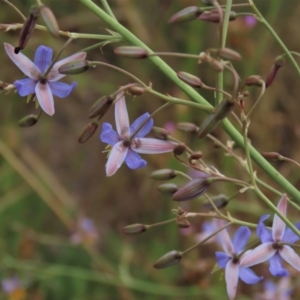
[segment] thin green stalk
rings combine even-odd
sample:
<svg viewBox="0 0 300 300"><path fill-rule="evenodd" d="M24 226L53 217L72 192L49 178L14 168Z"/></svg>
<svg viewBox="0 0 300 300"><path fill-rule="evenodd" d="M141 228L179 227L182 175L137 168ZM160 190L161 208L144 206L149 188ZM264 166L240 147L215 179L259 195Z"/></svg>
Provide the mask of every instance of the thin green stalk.
<svg viewBox="0 0 300 300"><path fill-rule="evenodd" d="M104 8L107 13L113 18L117 21L116 17L115 16L108 3L107 4L107 0L100 0L100 1Z"/></svg>

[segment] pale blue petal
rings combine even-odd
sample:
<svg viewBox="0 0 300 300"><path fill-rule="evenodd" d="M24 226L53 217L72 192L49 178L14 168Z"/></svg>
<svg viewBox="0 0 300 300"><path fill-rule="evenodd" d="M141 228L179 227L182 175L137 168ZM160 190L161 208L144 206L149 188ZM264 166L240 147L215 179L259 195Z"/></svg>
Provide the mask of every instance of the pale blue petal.
<svg viewBox="0 0 300 300"><path fill-rule="evenodd" d="M43 111L47 113L48 115L52 116L54 113L55 112L54 107L54 102L52 93L50 88L47 82L44 84L39 81L36 85L35 90L36 96L39 103Z"/></svg>
<svg viewBox="0 0 300 300"><path fill-rule="evenodd" d="M294 243L299 240L299 237L289 228L287 228L284 233L282 240L284 242L293 244ZM300 222L297 223L293 225L296 227L299 231L300 229Z"/></svg>
<svg viewBox="0 0 300 300"><path fill-rule="evenodd" d="M257 235L260 239L262 243L271 242L273 242L272 234L271 230L267 229L263 222L270 216L268 215L263 215L260 219L258 224L256 232L257 232Z"/></svg>
<svg viewBox="0 0 300 300"><path fill-rule="evenodd" d="M27 95L35 93L35 91L36 81L31 79L32 78L23 78L25 79L21 79L14 82L14 86L15 86L20 96L27 96Z"/></svg>
<svg viewBox="0 0 300 300"><path fill-rule="evenodd" d="M281 241L283 237L286 227L286 225L284 221L276 214L275 214L273 219L272 230L272 236L274 241ZM286 216L287 204L287 195L285 194L283 194L277 206L278 211L281 212L282 215Z"/></svg>
<svg viewBox="0 0 300 300"><path fill-rule="evenodd" d="M130 127L130 134L133 134L146 120L150 115L149 113L145 113L134 121L132 125ZM147 135L151 130L153 126L154 122L152 118L147 121L147 122L140 130L136 136L137 137L143 137Z"/></svg>
<svg viewBox="0 0 300 300"><path fill-rule="evenodd" d="M44 46L39 46L36 51L35 54L34 60L34 64L38 67L42 74L43 73L44 73L51 63L52 59L52 56L53 52L51 48Z"/></svg>
<svg viewBox="0 0 300 300"><path fill-rule="evenodd" d="M101 134L100 135L100 139L101 141L110 145L113 146L118 142L120 141L120 138L118 134L115 130L113 130L111 125L108 123L103 123L102 126Z"/></svg>
<svg viewBox="0 0 300 300"><path fill-rule="evenodd" d="M281 263L282 261L282 259L278 253L278 251L274 256L270 258L270 264L269 268L270 272L273 276L289 276L289 272L285 269L283 268Z"/></svg>
<svg viewBox="0 0 300 300"><path fill-rule="evenodd" d="M147 162L140 157L141 156L132 150L130 148L125 159L125 161L127 165L130 169L135 169L145 167L147 164Z"/></svg>
<svg viewBox="0 0 300 300"><path fill-rule="evenodd" d="M261 275L260 277L255 274L250 268L240 267L239 270L239 276L241 280L247 284L255 284L263 279L263 278Z"/></svg>
<svg viewBox="0 0 300 300"><path fill-rule="evenodd" d="M242 226L236 231L233 237L232 243L234 248L235 253L238 254L245 248L249 238L251 234L251 232L249 228L245 226Z"/></svg>
<svg viewBox="0 0 300 300"><path fill-rule="evenodd" d="M225 270L225 276L227 291L229 298L229 299L233 300L235 297L238 283L239 273L239 265L231 260L227 263Z"/></svg>
<svg viewBox="0 0 300 300"><path fill-rule="evenodd" d="M77 85L77 84L78 83L74 82L70 85L66 83L60 82L48 82L49 85L51 89L53 95L54 95L60 98L64 98L68 96Z"/></svg>
<svg viewBox="0 0 300 300"><path fill-rule="evenodd" d="M110 152L106 166L106 172L107 176L111 176L115 174L116 172L120 167L124 161L127 155L129 148L124 146L124 143L121 141L115 144Z"/></svg>
<svg viewBox="0 0 300 300"><path fill-rule="evenodd" d="M299 271L300 271L300 258L296 252L289 246L286 245L282 247L283 248L279 250L279 254L281 255L282 259L283 259L293 267Z"/></svg>
<svg viewBox="0 0 300 300"><path fill-rule="evenodd" d="M131 146L132 149L137 152L143 154L157 154L169 152L173 151L174 148L177 144L170 141L166 141L152 138L135 138Z"/></svg>
<svg viewBox="0 0 300 300"><path fill-rule="evenodd" d="M225 252L215 252L216 259L218 264L219 268L225 268L227 263L230 258Z"/></svg>

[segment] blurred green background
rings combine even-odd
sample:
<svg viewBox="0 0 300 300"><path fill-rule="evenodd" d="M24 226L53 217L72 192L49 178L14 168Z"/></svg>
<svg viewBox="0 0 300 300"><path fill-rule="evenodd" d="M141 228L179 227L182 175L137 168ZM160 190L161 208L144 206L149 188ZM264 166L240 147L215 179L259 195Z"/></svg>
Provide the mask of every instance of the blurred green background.
<svg viewBox="0 0 300 300"><path fill-rule="evenodd" d="M22 281L19 293L8 295L1 291L0 299L23 299L37 300L160 299L227 299L222 271L211 275L215 262L215 246L204 245L191 252L177 265L164 270L154 270L153 263L169 250L183 250L193 245L201 229L202 219L192 220L191 228L182 230L174 223L152 229L141 235L127 236L121 233L121 227L134 223L150 224L174 218L171 209L179 206L171 202L171 197L160 194L156 188L160 183L150 179L149 174L156 169L169 167L187 171L184 167L169 154L143 157L148 161L147 167L133 171L123 165L112 178L106 177L104 168L106 160L105 145L99 141L100 129L86 144L78 144L77 138L88 122L89 109L99 97L115 92L118 87L131 82L129 78L108 68L98 67L80 75L67 77L67 82L78 81L78 87L67 99L55 99L56 113L52 118L44 114L35 126L21 129L16 122L24 116L35 112L34 104L13 93L1 93L0 181L0 280L16 276ZM202 5L201 1L147 0L110 0L109 4L119 21L155 51L169 51L196 54L209 48L218 48L217 24L196 21L170 26L167 21L171 15L187 6ZM300 132L299 109L299 80L290 63L286 62L253 115L250 130L251 143L260 151L276 151L300 162L299 142ZM239 18L229 26L227 46L242 54L244 60L234 64L241 79L256 74L265 78L275 59L283 51L260 23L251 28L246 25L244 18ZM166 128L193 149L203 151L205 162L229 176L248 180L242 167L207 140L199 140L193 135L173 130L176 122L193 122L199 126L206 115L202 112L182 106L173 106L155 116L155 125ZM115 56L113 50L118 44L111 44L88 52L88 59L106 62L125 69L153 86L159 92L187 100L185 95L148 60L131 60ZM298 0L272 1L256 0L256 4L290 50L299 51L300 5ZM106 25L77 1L44 1L56 15L61 30L82 33L106 34ZM257 222L259 216L268 210L248 191L241 195L228 206L230 213L248 221ZM200 77L206 85L215 86L216 74L205 64L199 65L192 59L166 57L165 61L176 71L186 71ZM138 98L126 97L131 122L145 112L152 112L164 102L148 93ZM66 40L65 36L55 39L48 33L36 30L23 53L32 59L37 46L41 44L53 48L56 53ZM0 81L11 83L23 76L2 48L1 55ZM22 23L20 16L2 0L0 6L0 24ZM292 164L283 163L275 165L279 171L299 188L300 171ZM262 284L248 287L240 282L238 299L253 299L255 293L263 291ZM77 39L64 51L64 57L94 44L97 40ZM17 46L19 30L6 32L1 30L0 41ZM211 196L221 193L229 195L237 191L233 185L221 184L209 190ZM34 1L11 1L26 15ZM201 199L182 204L186 210L201 211ZM79 226L86 217L94 221L95 231L86 231ZM250 88L250 96L245 105L249 108L260 92ZM226 144L228 137L218 127L213 133ZM225 89L230 92L232 88L232 78L226 74ZM268 278L267 264L254 269ZM114 124L113 109L102 120ZM199 91L209 101L214 101L213 92ZM273 185L261 171L257 170L262 179ZM279 197L266 193L276 204ZM236 12L250 12L249 8L239 8ZM300 281L294 278L294 287ZM290 215L292 220L297 220L297 216ZM236 4L247 1L232 1ZM180 185L184 181L174 180ZM293 295L298 294L295 287Z"/></svg>

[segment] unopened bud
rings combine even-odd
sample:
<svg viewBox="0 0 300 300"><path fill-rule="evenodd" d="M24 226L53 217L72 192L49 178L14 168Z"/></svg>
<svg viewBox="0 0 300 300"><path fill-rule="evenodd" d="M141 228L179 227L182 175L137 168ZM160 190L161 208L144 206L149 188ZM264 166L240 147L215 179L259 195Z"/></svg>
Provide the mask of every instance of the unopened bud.
<svg viewBox="0 0 300 300"><path fill-rule="evenodd" d="M167 140L169 135L171 134L166 130L166 129L158 127L153 126L151 131L154 136L158 139L163 140Z"/></svg>
<svg viewBox="0 0 300 300"><path fill-rule="evenodd" d="M117 55L129 58L143 59L148 57L148 51L140 47L130 46L121 46L114 49L114 53Z"/></svg>
<svg viewBox="0 0 300 300"><path fill-rule="evenodd" d="M150 177L155 180L167 180L175 178L177 175L175 171L176 170L168 169L159 169L161 170L157 170L151 173Z"/></svg>
<svg viewBox="0 0 300 300"><path fill-rule="evenodd" d="M56 19L55 16L50 8L44 5L43 4L40 8L40 13L45 25L48 30L53 36L58 37L59 35L59 27Z"/></svg>
<svg viewBox="0 0 300 300"><path fill-rule="evenodd" d="M77 61L72 61L61 66L58 70L59 73L67 75L74 75L79 74L84 72L90 68L90 63L86 60L75 60Z"/></svg>
<svg viewBox="0 0 300 300"><path fill-rule="evenodd" d="M180 71L181 72L177 72L177 74L178 78L187 84L195 88L201 88L203 85L203 83L200 78L197 77L193 75L186 72Z"/></svg>
<svg viewBox="0 0 300 300"><path fill-rule="evenodd" d="M173 150L173 153L177 156L181 155L185 152L186 148L187 148L185 144L179 144L175 146Z"/></svg>
<svg viewBox="0 0 300 300"><path fill-rule="evenodd" d="M280 161L282 157L283 156L276 152L265 152L261 154L263 155L262 156L267 160L272 162L272 161L276 162L274 161Z"/></svg>
<svg viewBox="0 0 300 300"><path fill-rule="evenodd" d="M254 86L261 87L262 85L262 78L258 75L252 75L248 77L245 81L245 85L248 86Z"/></svg>
<svg viewBox="0 0 300 300"><path fill-rule="evenodd" d="M228 60L233 60L237 61L241 60L241 55L237 52L231 49L227 48L221 48L223 49L218 49L217 54L222 58Z"/></svg>
<svg viewBox="0 0 300 300"><path fill-rule="evenodd" d="M178 186L176 184L170 183L164 183L166 184L162 184L157 187L158 191L162 192L161 193L173 194L178 191Z"/></svg>
<svg viewBox="0 0 300 300"><path fill-rule="evenodd" d="M234 100L229 99L225 99L217 106L215 112L214 111L215 120L218 121L219 121L225 118L232 110L235 104Z"/></svg>
<svg viewBox="0 0 300 300"><path fill-rule="evenodd" d="M220 22L220 18L219 13L217 9L213 9L213 10L205 12L204 12L200 15L198 19L203 21L215 23L219 23ZM236 19L236 13L230 10L229 21L232 21ZM223 16L224 14L224 10L222 10Z"/></svg>
<svg viewBox="0 0 300 300"><path fill-rule="evenodd" d="M213 70L217 72L221 72L225 69L224 68L223 64L219 61L215 59L210 57L211 58L207 59L208 62Z"/></svg>
<svg viewBox="0 0 300 300"><path fill-rule="evenodd" d="M126 234L139 234L145 232L149 227L149 226L142 224L131 224L133 225L129 225L122 228L122 232Z"/></svg>
<svg viewBox="0 0 300 300"><path fill-rule="evenodd" d="M184 9L176 13L169 18L168 23L171 24L186 22L193 20L197 18L201 15L202 11L199 7L195 6L190 6L192 7L187 7Z"/></svg>
<svg viewBox="0 0 300 300"><path fill-rule="evenodd" d="M208 116L201 125L198 132L198 138L202 138L206 136L208 134L218 125L220 121L217 121L214 114L212 114Z"/></svg>
<svg viewBox="0 0 300 300"><path fill-rule="evenodd" d="M183 201L190 200L194 198L198 197L204 194L210 185L211 181L207 178L211 175L208 175L208 173L206 178L197 178L190 181L179 189L175 194L174 192L173 197L172 197L174 201Z"/></svg>
<svg viewBox="0 0 300 300"><path fill-rule="evenodd" d="M276 58L274 63L270 70L265 82L266 82L266 88L270 86L273 82L277 75L279 69L283 66L284 62L284 59L280 56Z"/></svg>
<svg viewBox="0 0 300 300"><path fill-rule="evenodd" d="M177 123L176 128L183 131L190 132L197 132L199 129L199 127L192 123L184 122L179 122L181 123Z"/></svg>
<svg viewBox="0 0 300 300"><path fill-rule="evenodd" d="M176 222L179 228L183 228L184 229L189 228L191 224L190 223L190 222L184 219L180 220L182 219L178 220L176 220Z"/></svg>
<svg viewBox="0 0 300 300"><path fill-rule="evenodd" d="M135 86L130 86L127 90L130 94L134 96L138 96L142 95L145 91L145 88L144 88L140 86L134 85Z"/></svg>
<svg viewBox="0 0 300 300"><path fill-rule="evenodd" d="M84 129L78 139L78 142L82 144L83 143L84 143L94 134L98 127L98 124L95 122L91 122L93 123L89 123Z"/></svg>
<svg viewBox="0 0 300 300"><path fill-rule="evenodd" d="M197 160L201 159L203 155L202 151L199 151L192 153L189 158L190 163L192 160Z"/></svg>
<svg viewBox="0 0 300 300"><path fill-rule="evenodd" d="M36 124L38 120L38 116L36 115L30 115L26 116L18 121L18 125L21 127L30 127Z"/></svg>
<svg viewBox="0 0 300 300"><path fill-rule="evenodd" d="M21 30L19 38L19 45L14 50L15 54L18 54L21 49L22 51L25 47L27 43L35 28L39 15L39 8L35 6L32 6L31 10L30 8L30 13L25 22Z"/></svg>
<svg viewBox="0 0 300 300"><path fill-rule="evenodd" d="M183 253L175 250L169 252L164 255L159 259L156 262L153 266L154 268L159 269L166 268L178 263L181 259L183 255Z"/></svg>
<svg viewBox="0 0 300 300"><path fill-rule="evenodd" d="M211 199L215 206L219 209L226 207L228 203L228 197L225 195L222 194L217 196ZM203 204L202 207L207 210L214 210L214 206L209 202L207 202Z"/></svg>
<svg viewBox="0 0 300 300"><path fill-rule="evenodd" d="M90 112L88 116L91 119L97 117L99 117L99 119L108 111L112 104L114 99L112 97L108 96L103 96L91 107Z"/></svg>

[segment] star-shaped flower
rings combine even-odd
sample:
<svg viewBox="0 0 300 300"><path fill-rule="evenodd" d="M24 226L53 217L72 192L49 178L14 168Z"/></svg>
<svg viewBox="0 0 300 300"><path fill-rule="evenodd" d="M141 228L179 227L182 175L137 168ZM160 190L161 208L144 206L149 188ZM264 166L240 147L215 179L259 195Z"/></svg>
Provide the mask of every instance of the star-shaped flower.
<svg viewBox="0 0 300 300"><path fill-rule="evenodd" d="M230 300L234 299L236 294L238 279L239 278L244 282L248 284L254 284L258 282L263 279L263 277L259 277L249 268L244 266L242 262L243 254L239 257L239 255L244 249L251 234L250 228L243 226L238 229L234 235L232 243L226 229L222 230L218 235L220 239L221 244L223 248L224 252L216 252L216 257L219 268L225 268L225 277L227 288L227 292ZM223 223L221 220L217 220L217 224L219 228L223 227ZM257 264L253 259L252 264Z"/></svg>
<svg viewBox="0 0 300 300"><path fill-rule="evenodd" d="M152 128L154 122L152 118L146 121L150 116L149 112L144 114L134 121L134 122L130 127L124 94L123 93L119 93L116 98L117 100L115 104L115 118L117 131L113 130L111 125L108 123L103 123L100 138L102 142L109 144L112 148L110 152L106 166L106 172L107 176L112 176L120 167L125 160L128 167L132 169L140 168L146 166L146 161L142 159L138 153L149 154L155 154L168 152L172 151L176 144L172 142L160 140L152 138L145 138ZM138 133L133 138L132 135L139 129Z"/></svg>
<svg viewBox="0 0 300 300"><path fill-rule="evenodd" d="M259 261L259 263L269 260L270 265L269 270L273 276L288 276L289 274L287 270L282 267L281 262L283 259L300 272L300 258L292 248L288 245L283 245L282 243L292 244L299 240L299 238L290 228L286 228L286 224L281 220L279 216L275 214L274 216L272 230L268 229L264 224L264 222L270 215L265 215L260 218L257 229L257 234L263 244L260 245L244 256L243 263L248 266L251 266L251 260ZM285 216L287 207L287 197L284 193L277 206L278 210ZM300 222L295 224L296 228L300 229Z"/></svg>
<svg viewBox="0 0 300 300"><path fill-rule="evenodd" d="M54 104L53 95L62 98L67 97L76 86L76 82L74 82L70 85L62 82L57 82L66 75L58 73L58 68L69 62L77 60L84 60L86 56L86 52L77 53L66 58L56 62L48 74L44 75L52 61L52 56L53 52L52 49L45 46L39 46L36 51L34 59L34 63L22 53L14 54L14 47L4 42L5 51L18 68L28 77L26 78L15 81L14 84L20 96L25 96L35 93L40 106L47 114L52 115L54 114Z"/></svg>

